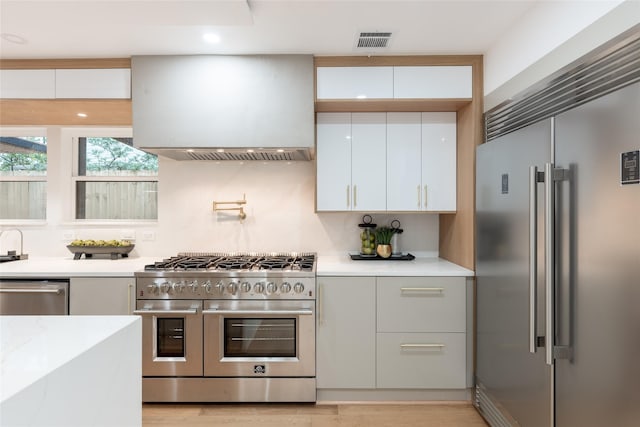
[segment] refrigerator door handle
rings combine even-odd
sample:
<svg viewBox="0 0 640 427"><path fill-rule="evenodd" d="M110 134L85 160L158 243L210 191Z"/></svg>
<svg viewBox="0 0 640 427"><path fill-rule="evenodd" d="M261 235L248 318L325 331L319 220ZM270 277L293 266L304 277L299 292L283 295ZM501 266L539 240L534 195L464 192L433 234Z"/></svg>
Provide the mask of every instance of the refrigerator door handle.
<svg viewBox="0 0 640 427"><path fill-rule="evenodd" d="M555 295L556 285L555 281L556 277L555 252L555 182L570 179L570 174L568 169L555 168L554 163L546 163L544 175L545 189L545 211L544 215L545 231L545 319L546 323L545 332L546 362L549 366L554 364L554 359L567 357L568 353L568 347L557 347L555 337L556 325L555 312L556 306Z"/></svg>
<svg viewBox="0 0 640 427"><path fill-rule="evenodd" d="M544 182L544 172L539 172L537 166L530 166L529 185L529 348L530 353L535 354L539 345L541 345L542 340L538 340L537 333L537 282L538 278L537 271L537 234L538 230L537 221L538 197L537 184Z"/></svg>
<svg viewBox="0 0 640 427"><path fill-rule="evenodd" d="M555 191L554 168L553 163L545 163L545 209L544 214L545 236L545 337L545 341L546 349L545 358L547 365L553 365L553 347L555 343L555 272L554 264L555 254L555 223L554 219L555 205Z"/></svg>

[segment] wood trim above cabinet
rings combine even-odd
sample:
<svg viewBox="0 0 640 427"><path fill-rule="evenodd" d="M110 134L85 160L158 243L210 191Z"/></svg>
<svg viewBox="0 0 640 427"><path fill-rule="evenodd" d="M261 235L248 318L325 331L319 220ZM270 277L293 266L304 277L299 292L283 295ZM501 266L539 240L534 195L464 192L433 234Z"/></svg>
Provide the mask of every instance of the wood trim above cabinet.
<svg viewBox="0 0 640 427"><path fill-rule="evenodd" d="M454 66L473 65L478 63L482 64L482 55L431 55L427 56L330 56L318 56L314 57L314 67L344 67L367 66Z"/></svg>
<svg viewBox="0 0 640 427"><path fill-rule="evenodd" d="M329 100L315 100L315 108L316 112L441 112L458 111L471 103L472 99L413 99L409 100L403 99L385 99L347 100L343 99Z"/></svg>
<svg viewBox="0 0 640 427"><path fill-rule="evenodd" d="M129 68L131 68L131 62L130 58L100 58L98 59L10 59L0 60L0 69L89 69Z"/></svg>
<svg viewBox="0 0 640 427"><path fill-rule="evenodd" d="M132 126L132 109L131 100L127 99L81 100L67 100L63 99L45 100L31 100L5 99L0 101L0 126L25 126L48 125L81 125ZM88 117L78 117L77 113L85 113Z"/></svg>

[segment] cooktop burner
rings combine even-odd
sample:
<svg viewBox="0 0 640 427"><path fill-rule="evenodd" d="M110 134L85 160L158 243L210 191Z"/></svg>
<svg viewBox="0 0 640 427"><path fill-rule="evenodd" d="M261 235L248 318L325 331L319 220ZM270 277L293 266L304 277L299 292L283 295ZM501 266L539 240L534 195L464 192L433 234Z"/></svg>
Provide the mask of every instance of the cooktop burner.
<svg viewBox="0 0 640 427"><path fill-rule="evenodd" d="M305 271L310 272L314 270L315 254L310 253L272 254L230 254L208 253L180 253L176 256L145 266L145 271L214 271L218 272L231 271L266 271L270 270L283 271Z"/></svg>

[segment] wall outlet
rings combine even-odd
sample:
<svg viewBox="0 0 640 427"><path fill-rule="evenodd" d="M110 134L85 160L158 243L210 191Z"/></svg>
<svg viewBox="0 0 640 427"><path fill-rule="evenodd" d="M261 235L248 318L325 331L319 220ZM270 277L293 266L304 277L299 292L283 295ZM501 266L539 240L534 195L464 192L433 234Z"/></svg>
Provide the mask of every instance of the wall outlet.
<svg viewBox="0 0 640 427"><path fill-rule="evenodd" d="M64 231L63 234L63 241L72 241L76 239L76 235L74 231Z"/></svg>
<svg viewBox="0 0 640 427"><path fill-rule="evenodd" d="M136 239L136 235L135 230L129 229L125 229L120 231L120 239L122 240L126 240L133 241Z"/></svg>
<svg viewBox="0 0 640 427"><path fill-rule="evenodd" d="M143 231L142 234L142 240L145 241L155 241L156 235L154 231Z"/></svg>

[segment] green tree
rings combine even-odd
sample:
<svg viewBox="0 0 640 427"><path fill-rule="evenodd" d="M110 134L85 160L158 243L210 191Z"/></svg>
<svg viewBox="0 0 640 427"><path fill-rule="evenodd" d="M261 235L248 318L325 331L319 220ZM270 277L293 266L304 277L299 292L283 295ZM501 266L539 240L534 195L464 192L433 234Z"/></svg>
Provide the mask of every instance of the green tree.
<svg viewBox="0 0 640 427"><path fill-rule="evenodd" d="M114 138L102 137L104 138L86 138L86 170L95 172L104 171L158 171L158 163L157 156L139 150L126 143Z"/></svg>

